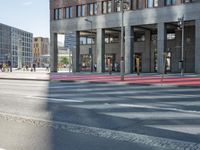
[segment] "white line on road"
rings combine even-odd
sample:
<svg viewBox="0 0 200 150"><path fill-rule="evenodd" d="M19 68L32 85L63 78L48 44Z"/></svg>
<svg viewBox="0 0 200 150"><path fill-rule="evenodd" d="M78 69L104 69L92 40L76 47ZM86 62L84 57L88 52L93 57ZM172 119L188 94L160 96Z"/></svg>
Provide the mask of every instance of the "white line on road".
<svg viewBox="0 0 200 150"><path fill-rule="evenodd" d="M81 103L85 101L78 100L66 99L60 99L52 98L44 97L30 96L25 96L28 98L38 99L51 101L60 102L72 102Z"/></svg>

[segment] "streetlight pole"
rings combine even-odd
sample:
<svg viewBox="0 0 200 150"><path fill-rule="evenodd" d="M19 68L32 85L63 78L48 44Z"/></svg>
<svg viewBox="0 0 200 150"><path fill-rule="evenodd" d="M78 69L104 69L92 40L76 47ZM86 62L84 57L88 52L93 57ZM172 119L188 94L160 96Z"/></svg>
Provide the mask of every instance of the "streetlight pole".
<svg viewBox="0 0 200 150"><path fill-rule="evenodd" d="M125 54L124 49L124 0L117 0L115 1L119 3L121 2L120 8L121 12L121 51L120 49L121 53L120 68L120 73L121 81L124 81L125 68L124 55L125 55L124 52Z"/></svg>
<svg viewBox="0 0 200 150"><path fill-rule="evenodd" d="M183 64L184 60L184 25L185 27L184 22L184 16L180 17L182 18L178 18L178 24L180 28L182 31L182 37L181 52L181 76L184 76L184 62Z"/></svg>
<svg viewBox="0 0 200 150"><path fill-rule="evenodd" d="M91 39L90 48L89 52L90 60L90 71L93 72L93 59L92 46L92 38ZM91 27L90 25L90 32L92 37L92 34L92 21L86 18L85 21L90 23Z"/></svg>
<svg viewBox="0 0 200 150"><path fill-rule="evenodd" d="M125 69L124 54L124 0L121 0L121 20L122 18L121 23L121 56L120 69L121 67L120 71L121 77L121 81L124 81L124 75Z"/></svg>

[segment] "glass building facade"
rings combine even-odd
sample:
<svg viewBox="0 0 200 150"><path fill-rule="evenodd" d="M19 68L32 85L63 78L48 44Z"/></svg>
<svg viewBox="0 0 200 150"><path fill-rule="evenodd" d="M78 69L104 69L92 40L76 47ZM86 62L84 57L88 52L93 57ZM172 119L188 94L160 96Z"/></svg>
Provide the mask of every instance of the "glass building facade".
<svg viewBox="0 0 200 150"><path fill-rule="evenodd" d="M25 65L29 65L30 66L32 62L32 44L33 34L19 29L2 24L0 24L0 63L6 63L9 61L11 61L13 67L17 68L21 68Z"/></svg>

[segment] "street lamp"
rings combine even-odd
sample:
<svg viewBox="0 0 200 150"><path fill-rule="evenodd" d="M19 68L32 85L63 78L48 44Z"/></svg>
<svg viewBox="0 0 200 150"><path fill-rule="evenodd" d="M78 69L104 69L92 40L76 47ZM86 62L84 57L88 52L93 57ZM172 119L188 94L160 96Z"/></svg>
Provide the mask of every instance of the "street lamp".
<svg viewBox="0 0 200 150"><path fill-rule="evenodd" d="M92 37L91 39L91 43L89 52L90 60L90 71L93 72L93 59L92 46ZM85 21L89 23L90 23L91 26L90 27L91 37L92 35L92 21L86 18Z"/></svg>
<svg viewBox="0 0 200 150"><path fill-rule="evenodd" d="M126 6L128 5L123 5L129 3L124 0L115 0L115 2L120 3L121 3L120 7L121 13L121 56L120 67L120 71L121 81L124 81L125 67L124 57L125 53L124 48L124 10L126 10Z"/></svg>
<svg viewBox="0 0 200 150"><path fill-rule="evenodd" d="M178 25L180 30L181 28L182 32L182 38L181 53L181 59L180 63L181 67L180 65L181 71L181 76L185 75L184 74L184 64L183 66L184 62L183 64L184 60L184 16L183 16L179 18L178 19Z"/></svg>

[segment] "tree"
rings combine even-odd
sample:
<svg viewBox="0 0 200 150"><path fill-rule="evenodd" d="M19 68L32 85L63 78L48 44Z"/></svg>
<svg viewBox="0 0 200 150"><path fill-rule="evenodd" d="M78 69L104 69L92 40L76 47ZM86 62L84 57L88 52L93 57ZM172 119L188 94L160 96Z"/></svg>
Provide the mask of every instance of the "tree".
<svg viewBox="0 0 200 150"><path fill-rule="evenodd" d="M65 64L69 64L69 60L66 56L62 56L60 59L60 64L67 65Z"/></svg>

